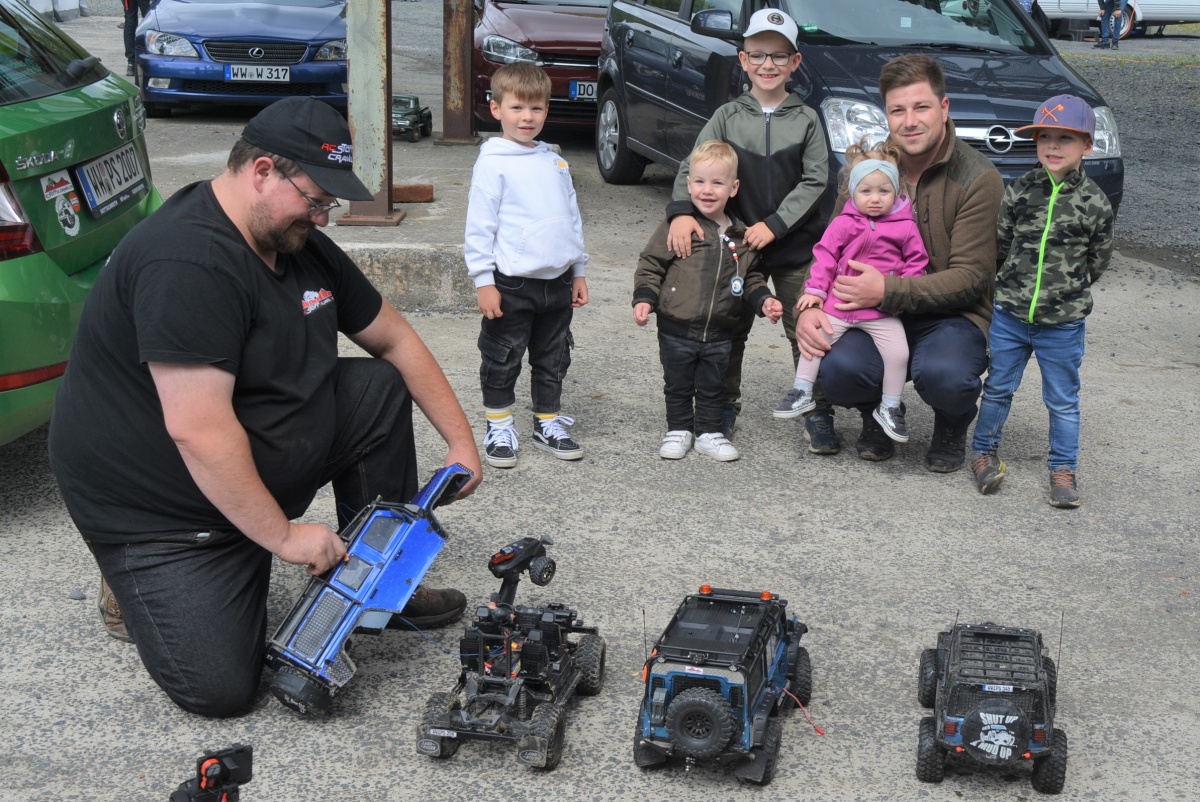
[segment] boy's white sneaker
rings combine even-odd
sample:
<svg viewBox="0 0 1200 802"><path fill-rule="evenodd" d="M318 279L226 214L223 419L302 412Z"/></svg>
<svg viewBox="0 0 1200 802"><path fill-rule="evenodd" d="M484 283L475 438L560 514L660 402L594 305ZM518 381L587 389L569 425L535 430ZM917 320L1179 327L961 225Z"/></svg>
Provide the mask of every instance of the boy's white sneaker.
<svg viewBox="0 0 1200 802"><path fill-rule="evenodd" d="M717 461L733 461L738 459L740 455L735 446L722 434L718 432L701 434L696 438L694 446L696 451Z"/></svg>
<svg viewBox="0 0 1200 802"><path fill-rule="evenodd" d="M684 458L692 448L694 440L693 432L682 430L671 430L664 436L659 451L659 456L664 459L678 460Z"/></svg>

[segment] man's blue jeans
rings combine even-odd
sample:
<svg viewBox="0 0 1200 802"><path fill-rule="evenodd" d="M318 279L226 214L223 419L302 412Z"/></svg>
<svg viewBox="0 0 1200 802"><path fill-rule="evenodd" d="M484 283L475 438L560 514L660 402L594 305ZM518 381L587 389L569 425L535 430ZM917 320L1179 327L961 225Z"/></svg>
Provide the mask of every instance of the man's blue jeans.
<svg viewBox="0 0 1200 802"><path fill-rule="evenodd" d="M1064 467L1077 470L1080 423L1080 367L1084 353L1085 319L1054 325L1029 324L996 306L990 330L991 360L972 443L973 450L985 454L995 454L1002 437L1003 426L1010 412L1012 399L1021 382L1029 357L1036 356L1042 379L1044 403L1049 413L1049 433L1050 447L1048 465L1052 471Z"/></svg>
<svg viewBox="0 0 1200 802"><path fill-rule="evenodd" d="M1100 0L1100 5L1103 13L1100 22L1100 42L1108 39L1115 43L1120 37L1122 23L1121 19L1115 18L1114 13L1119 10L1123 16L1128 13L1127 0Z"/></svg>

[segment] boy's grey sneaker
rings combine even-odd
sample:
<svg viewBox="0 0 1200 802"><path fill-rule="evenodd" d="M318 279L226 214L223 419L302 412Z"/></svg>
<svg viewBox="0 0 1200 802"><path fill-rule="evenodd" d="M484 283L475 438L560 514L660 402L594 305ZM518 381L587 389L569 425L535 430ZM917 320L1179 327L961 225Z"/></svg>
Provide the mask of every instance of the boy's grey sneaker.
<svg viewBox="0 0 1200 802"><path fill-rule="evenodd" d="M489 421L484 440L486 462L493 467L502 468L510 468L516 465L519 446L517 433L514 425L495 425Z"/></svg>
<svg viewBox="0 0 1200 802"><path fill-rule="evenodd" d="M839 453L840 447L833 424L833 411L828 409L817 409L804 420L804 435L809 444L809 452L820 455L831 455Z"/></svg>
<svg viewBox="0 0 1200 802"><path fill-rule="evenodd" d="M1049 503L1053 506L1061 508L1075 508L1081 505L1081 501L1077 486L1075 470L1064 467L1051 470L1050 483L1050 496Z"/></svg>
<svg viewBox="0 0 1200 802"><path fill-rule="evenodd" d="M554 418L543 421L535 416L535 421L533 437L534 445L553 454L556 458L570 461L582 459L583 454L582 449L569 435L564 427L573 425L575 421L569 417L559 415Z"/></svg>
<svg viewBox="0 0 1200 802"><path fill-rule="evenodd" d="M773 410L773 414L776 418L787 419L798 417L816 408L816 403L812 393L793 387L787 392L782 400Z"/></svg>
<svg viewBox="0 0 1200 802"><path fill-rule="evenodd" d="M998 489L1006 473L1006 465L995 454L982 454L973 450L970 455L971 463L977 488L981 494L989 494Z"/></svg>
<svg viewBox="0 0 1200 802"><path fill-rule="evenodd" d="M692 432L684 430L673 430L666 433L662 441L659 451L659 456L664 459L678 460L684 458L692 448L694 440L694 436Z"/></svg>
<svg viewBox="0 0 1200 802"><path fill-rule="evenodd" d="M738 451L722 433L706 433L700 435L696 438L694 446L696 451L717 461L733 461L738 459L740 455Z"/></svg>
<svg viewBox="0 0 1200 802"><path fill-rule="evenodd" d="M904 443L908 442L909 438L905 417L905 413L903 407L886 407L882 403L873 411L873 417L880 425L887 436L894 441Z"/></svg>

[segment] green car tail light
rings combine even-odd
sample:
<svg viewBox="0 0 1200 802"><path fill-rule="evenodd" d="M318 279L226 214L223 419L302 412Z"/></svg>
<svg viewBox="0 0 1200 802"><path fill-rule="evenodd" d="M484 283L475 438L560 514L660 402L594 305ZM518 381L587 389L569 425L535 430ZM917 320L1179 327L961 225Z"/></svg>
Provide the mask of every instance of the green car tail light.
<svg viewBox="0 0 1200 802"><path fill-rule="evenodd" d="M6 171L0 165L0 262L42 251L42 246L29 220L11 189Z"/></svg>

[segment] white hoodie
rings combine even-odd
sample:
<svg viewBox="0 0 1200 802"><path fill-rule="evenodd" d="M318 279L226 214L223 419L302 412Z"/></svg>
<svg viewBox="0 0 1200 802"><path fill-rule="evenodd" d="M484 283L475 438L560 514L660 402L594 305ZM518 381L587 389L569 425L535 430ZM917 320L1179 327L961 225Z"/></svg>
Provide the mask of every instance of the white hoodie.
<svg viewBox="0 0 1200 802"><path fill-rule="evenodd" d="M473 170L466 221L464 253L468 272L477 288L494 284L494 270L506 275L543 279L557 278L570 268L573 276L583 276L589 256L583 250L582 225L568 163L545 143L538 142L532 147L494 136L483 143Z"/></svg>

